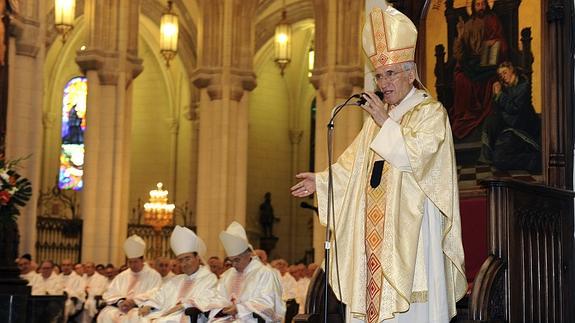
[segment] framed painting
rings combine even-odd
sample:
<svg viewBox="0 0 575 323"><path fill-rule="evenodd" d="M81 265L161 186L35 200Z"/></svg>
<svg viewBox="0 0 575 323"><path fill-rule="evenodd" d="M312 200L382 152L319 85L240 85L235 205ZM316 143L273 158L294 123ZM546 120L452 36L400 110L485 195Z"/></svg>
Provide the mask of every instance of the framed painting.
<svg viewBox="0 0 575 323"><path fill-rule="evenodd" d="M541 8L539 3L516 0L480 0L440 1L431 1L426 14L425 58L426 62L425 81L429 89L444 105L448 111L456 148L460 185L461 189L477 187L480 180L489 177L508 177L528 181L542 181L541 111Z"/></svg>

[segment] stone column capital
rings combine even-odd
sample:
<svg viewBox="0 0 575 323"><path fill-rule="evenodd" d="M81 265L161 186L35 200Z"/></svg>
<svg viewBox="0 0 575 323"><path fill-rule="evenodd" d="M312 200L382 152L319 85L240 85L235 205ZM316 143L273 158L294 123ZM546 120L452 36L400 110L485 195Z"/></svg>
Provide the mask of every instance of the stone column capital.
<svg viewBox="0 0 575 323"><path fill-rule="evenodd" d="M211 100L216 100L221 99L223 95L221 87L221 83L222 67L199 67L192 72L191 77L191 81L197 88L202 89L207 89L208 94Z"/></svg>
<svg viewBox="0 0 575 323"><path fill-rule="evenodd" d="M252 69L230 68L231 80L231 99L234 100L239 101L243 95L243 91L252 91L257 85L256 76Z"/></svg>
<svg viewBox="0 0 575 323"><path fill-rule="evenodd" d="M331 86L335 86L335 97L340 98L349 97L352 93L354 87L363 87L364 79L364 73L362 68L358 66L344 66L340 65L331 70L325 68L315 69L312 74L310 81L314 87L320 94L323 100L325 99L327 94L327 89Z"/></svg>
<svg viewBox="0 0 575 323"><path fill-rule="evenodd" d="M76 62L84 73L89 70L96 71L101 85L117 85L120 74L125 75L128 84L142 72L143 68L142 60L137 56L138 48L138 25L140 0L131 0L125 4L121 1L117 0L108 1L86 0L84 6L84 17L88 26L86 39L88 49L77 51Z"/></svg>
<svg viewBox="0 0 575 323"><path fill-rule="evenodd" d="M191 78L194 85L200 89L206 88L209 96L211 100L218 100L223 98L224 85L223 80L224 69L220 67L200 67L193 72ZM247 69L233 68L229 68L229 76L230 99L236 101L240 101L243 95L244 91L252 91L257 85L255 73L251 70Z"/></svg>
<svg viewBox="0 0 575 323"><path fill-rule="evenodd" d="M10 16L10 35L16 38L16 54L19 55L32 57L36 57L40 48L39 44L40 22L37 20L18 15Z"/></svg>
<svg viewBox="0 0 575 323"><path fill-rule="evenodd" d="M257 84L253 66L254 41L255 33L254 29L258 0L231 1L217 0L204 0L199 2L202 13L203 34L198 35L204 45L199 49L198 58L198 67L192 74L192 84L201 89L206 89L211 100L223 99L224 94L229 94L229 99L240 102L244 92L253 90ZM233 37L222 37L229 34Z"/></svg>
<svg viewBox="0 0 575 323"><path fill-rule="evenodd" d="M86 50L81 50L77 52L76 62L84 73L89 70L94 70L98 71L99 80L102 85L116 85L118 81L118 77L120 72L120 54L116 51L105 51L101 49L90 49ZM134 79L136 77L142 72L143 68L142 60L136 56L131 54L126 54L125 71L130 80Z"/></svg>

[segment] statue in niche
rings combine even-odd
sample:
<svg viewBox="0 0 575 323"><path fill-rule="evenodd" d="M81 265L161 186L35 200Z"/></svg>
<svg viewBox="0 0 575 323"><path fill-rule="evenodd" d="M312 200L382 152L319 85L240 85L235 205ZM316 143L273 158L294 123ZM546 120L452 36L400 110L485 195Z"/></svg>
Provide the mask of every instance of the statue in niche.
<svg viewBox="0 0 575 323"><path fill-rule="evenodd" d="M280 219L274 216L273 208L271 204L271 192L266 192L264 196L264 203L260 204L259 213L259 217L260 223L263 229L263 237L273 237L273 226L275 222L279 222Z"/></svg>

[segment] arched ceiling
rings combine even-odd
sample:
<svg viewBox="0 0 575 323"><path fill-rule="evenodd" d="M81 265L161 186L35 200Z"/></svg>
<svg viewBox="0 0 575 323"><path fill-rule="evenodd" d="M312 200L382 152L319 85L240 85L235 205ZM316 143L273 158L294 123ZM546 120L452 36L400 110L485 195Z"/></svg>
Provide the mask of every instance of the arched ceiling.
<svg viewBox="0 0 575 323"><path fill-rule="evenodd" d="M274 35L275 27L281 19L282 9L286 9L288 23L293 24L305 20L314 18L313 5L312 0L259 0L257 14L255 32L255 52L259 51L264 44ZM197 58L197 25L200 14L196 0L174 0L174 9L180 18L181 31L180 34L180 52L184 58L184 63L189 73L195 67ZM159 26L161 15L166 10L166 0L141 0L141 13ZM47 31L48 36L46 40L47 47L50 48L57 35L54 29L50 27ZM83 15L85 0L78 0L76 6L76 14L77 18ZM53 26L53 7L47 14L46 18L49 26Z"/></svg>
<svg viewBox="0 0 575 323"><path fill-rule="evenodd" d="M188 4L184 4L182 0L174 0L174 11L178 14L180 22L180 29L178 47L179 54L189 75L192 72L196 65L197 59L197 27L196 22L192 19L192 15L187 11L194 7ZM166 10L166 5L164 1L152 0L141 0L141 13L152 21L159 27L162 13Z"/></svg>
<svg viewBox="0 0 575 323"><path fill-rule="evenodd" d="M257 17L255 31L255 52L259 51L266 41L273 37L277 23L281 20L282 10L282 0L260 0L257 13ZM286 0L285 5L288 23L293 24L300 21L314 18L313 5L312 0Z"/></svg>

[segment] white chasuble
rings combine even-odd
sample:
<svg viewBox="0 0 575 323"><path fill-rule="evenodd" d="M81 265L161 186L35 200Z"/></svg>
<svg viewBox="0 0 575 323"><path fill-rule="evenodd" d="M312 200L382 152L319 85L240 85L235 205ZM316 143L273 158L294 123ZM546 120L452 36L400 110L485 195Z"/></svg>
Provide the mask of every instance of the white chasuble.
<svg viewBox="0 0 575 323"><path fill-rule="evenodd" d="M448 318L456 316L455 302L465 295L467 284L464 272L464 259L461 238L457 178L452 135L447 114L443 106L423 91L413 89L403 101L390 113L390 117L380 129L371 118L367 119L360 133L333 165L335 223L331 222L337 236L338 258L341 281L340 286L333 266L329 280L335 294L339 298L338 288L341 287L341 299L347 306L349 322L354 317L366 320L368 261L366 254L366 215L366 189L369 184L371 161L383 159L388 166L385 184L385 209L384 226L381 239L380 270L383 277L377 322L395 318L400 313L415 311L423 304L429 309L446 312ZM327 205L327 171L317 174L316 179L319 214L321 223L326 225ZM441 305L429 304L431 287L437 287L435 282L430 282L431 275L436 275L435 269L439 269L444 285L445 302ZM426 255L427 246L436 244L442 252ZM427 223L439 224L439 233L435 233ZM427 312L423 315L427 318L443 315ZM336 251L331 251L331 264L335 262ZM429 269L428 264L435 264L437 268Z"/></svg>

